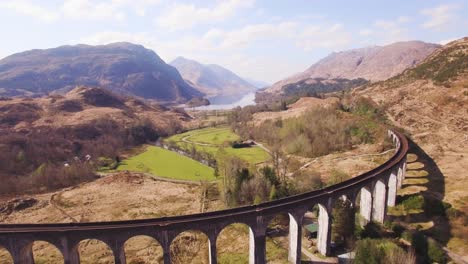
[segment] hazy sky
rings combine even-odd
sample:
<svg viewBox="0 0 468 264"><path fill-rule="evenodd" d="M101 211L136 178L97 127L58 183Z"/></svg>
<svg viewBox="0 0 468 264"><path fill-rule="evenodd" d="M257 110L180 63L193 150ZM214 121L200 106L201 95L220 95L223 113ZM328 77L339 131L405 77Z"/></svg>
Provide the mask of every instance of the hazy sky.
<svg viewBox="0 0 468 264"><path fill-rule="evenodd" d="M334 0L246 0L200 1L132 0L0 0L0 59L13 53L36 48L48 48L69 44L103 44L120 41L138 43L152 49L167 62L179 56L195 59L203 63L215 63L227 67L242 76L269 82L273 82L305 69L319 59L334 51L406 40L422 40L427 42L442 43L468 35L468 1L399 0L387 1L370 0L366 1Z"/></svg>

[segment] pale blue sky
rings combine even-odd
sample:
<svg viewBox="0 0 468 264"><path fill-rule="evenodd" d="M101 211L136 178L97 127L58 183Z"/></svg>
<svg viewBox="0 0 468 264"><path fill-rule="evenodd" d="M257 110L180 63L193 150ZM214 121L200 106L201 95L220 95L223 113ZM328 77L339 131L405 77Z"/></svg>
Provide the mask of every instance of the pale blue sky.
<svg viewBox="0 0 468 264"><path fill-rule="evenodd" d="M243 76L269 82L273 82L305 69L330 52L373 45L378 45L407 40L419 40L436 43L442 43L468 35L468 0L439 1L431 0L399 1L293 0L285 1L263 0L189 1L144 0L0 0L0 36L0 59L13 53L36 48L48 48L69 44L104 44L119 41L138 43L155 50L167 63L179 55L206 63L215 63L226 67Z"/></svg>

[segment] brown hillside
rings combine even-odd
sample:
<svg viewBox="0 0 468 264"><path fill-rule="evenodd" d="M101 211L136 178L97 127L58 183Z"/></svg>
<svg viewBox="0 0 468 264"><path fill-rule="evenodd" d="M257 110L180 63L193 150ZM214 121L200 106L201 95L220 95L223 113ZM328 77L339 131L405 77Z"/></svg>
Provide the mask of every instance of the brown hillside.
<svg viewBox="0 0 468 264"><path fill-rule="evenodd" d="M188 116L180 112L169 110L158 105L151 105L142 101L132 98L127 98L116 95L106 90L98 88L79 87L72 90L63 96L57 95L31 99L17 98L11 99L7 99L0 101L0 127L7 128L13 128L17 130L43 126L50 127L58 127L82 125L101 119L113 120L125 125L148 119L161 131L167 131L171 126L180 122L188 121Z"/></svg>
<svg viewBox="0 0 468 264"><path fill-rule="evenodd" d="M420 158L424 156L425 163L421 164L428 173L427 179L414 179L422 182L411 190L422 193L426 197L448 202L461 212L468 212L468 63L468 38L464 38L445 45L430 56L416 67L388 80L371 85L363 89L357 89L352 92L352 97L361 96L369 97L386 109L389 119L397 126L403 128L417 145L412 148ZM449 220L448 224L441 218L432 218L433 224L435 228L433 234L440 241L460 254L465 255L468 247L468 230L462 227L467 225L454 215L448 214ZM418 168L410 168L409 174L415 173Z"/></svg>
<svg viewBox="0 0 468 264"><path fill-rule="evenodd" d="M103 161L107 164L118 160L117 156L120 150L147 142L156 140L160 137L180 131L190 118L185 112L172 110L135 99L121 97L103 89L79 87L74 89L63 96L50 96L32 99L4 99L0 101L0 178L8 184L0 185L0 194L9 194L42 191L70 186L93 178L95 169L100 166Z"/></svg>
<svg viewBox="0 0 468 264"><path fill-rule="evenodd" d="M446 189L451 191L445 193L445 199L460 206L468 206L468 193L466 189L468 185L460 184L464 182L468 184L466 172L468 168L468 38L464 38L446 45L430 56L417 67L389 80L372 85L365 89L358 89L353 91L353 95L361 95L369 97L386 108L389 118L397 125L407 130L414 140L423 147L428 154L436 160L446 179Z"/></svg>

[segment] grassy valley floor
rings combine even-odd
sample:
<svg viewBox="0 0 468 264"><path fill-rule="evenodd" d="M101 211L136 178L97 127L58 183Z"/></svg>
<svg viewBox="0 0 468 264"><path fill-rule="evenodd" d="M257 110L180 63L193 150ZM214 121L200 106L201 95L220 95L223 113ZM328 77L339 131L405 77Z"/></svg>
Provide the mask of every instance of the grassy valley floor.
<svg viewBox="0 0 468 264"><path fill-rule="evenodd" d="M175 152L154 146L148 146L144 152L124 160L120 164L117 168L117 171L129 171L150 173L157 176L179 180L200 181L211 181L215 180L214 169Z"/></svg>
<svg viewBox="0 0 468 264"><path fill-rule="evenodd" d="M165 139L165 142L172 142L181 148L188 151L193 147L199 152L208 153L216 157L217 154L221 147L227 153L238 157L247 161L252 164L264 162L270 159L268 152L257 146L242 148L232 148L227 142L239 140L239 136L232 132L229 127L210 127L208 128L198 129L175 135Z"/></svg>

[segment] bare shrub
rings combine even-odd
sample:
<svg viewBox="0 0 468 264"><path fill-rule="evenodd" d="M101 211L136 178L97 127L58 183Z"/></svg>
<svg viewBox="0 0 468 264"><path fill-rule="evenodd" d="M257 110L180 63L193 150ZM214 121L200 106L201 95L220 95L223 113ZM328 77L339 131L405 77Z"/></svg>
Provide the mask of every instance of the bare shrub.
<svg viewBox="0 0 468 264"><path fill-rule="evenodd" d="M415 264L416 262L416 254L411 250L407 252L400 248L393 250L388 254L387 255L385 259L385 263L392 264L402 264L400 263Z"/></svg>
<svg viewBox="0 0 468 264"><path fill-rule="evenodd" d="M205 235L200 232L196 231L190 231L188 232L184 232L174 239L171 245L170 249L171 259L174 263L179 264L191 263L195 262L195 259L198 259L197 263L204 262L208 259L208 255L207 248L208 239Z"/></svg>
<svg viewBox="0 0 468 264"><path fill-rule="evenodd" d="M242 183L239 193L239 199L241 204L256 204L262 202L269 201L269 194L271 190L272 186L269 182L259 176L255 176L255 177L249 180Z"/></svg>

